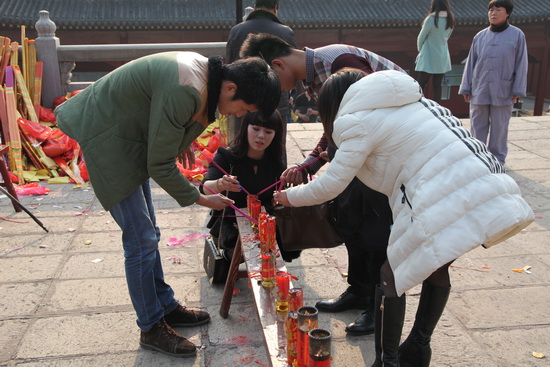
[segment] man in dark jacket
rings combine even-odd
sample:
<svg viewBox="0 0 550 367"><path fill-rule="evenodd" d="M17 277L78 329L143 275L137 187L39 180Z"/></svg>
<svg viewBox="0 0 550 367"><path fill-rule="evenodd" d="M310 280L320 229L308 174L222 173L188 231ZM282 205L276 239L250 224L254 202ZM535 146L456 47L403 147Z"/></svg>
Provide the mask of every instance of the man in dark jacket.
<svg viewBox="0 0 550 367"><path fill-rule="evenodd" d="M227 43L226 50L227 62L230 63L239 59L239 52L242 44L250 32L254 34L262 33L266 33L274 35L288 42L291 46L295 47L294 33L292 29L279 20L277 16L279 0L256 0L254 11L247 17L245 21L235 26L231 29Z"/></svg>
<svg viewBox="0 0 550 367"><path fill-rule="evenodd" d="M243 22L234 26L230 31L226 47L227 62L230 63L238 59L241 46L248 35L253 34L266 33L274 35L284 40L293 47L296 47L295 42L294 33L292 29L286 25L277 17L279 0L256 0L254 10ZM290 110L289 95L289 91L282 91L278 110L285 122L289 122ZM240 124L240 120L235 122L234 132L238 131ZM286 124L283 133L283 142L286 141ZM284 161L286 165L286 153Z"/></svg>

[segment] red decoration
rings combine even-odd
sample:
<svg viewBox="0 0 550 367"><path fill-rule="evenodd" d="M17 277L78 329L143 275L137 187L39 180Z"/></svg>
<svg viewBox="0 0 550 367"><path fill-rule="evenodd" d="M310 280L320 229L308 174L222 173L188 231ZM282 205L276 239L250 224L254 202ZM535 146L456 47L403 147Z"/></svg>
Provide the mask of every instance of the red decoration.
<svg viewBox="0 0 550 367"><path fill-rule="evenodd" d="M289 311L296 311L304 305L303 298L303 289L301 288L293 288L289 290Z"/></svg>
<svg viewBox="0 0 550 367"><path fill-rule="evenodd" d="M287 364L292 367L297 360L298 336L298 332L297 311L290 311L286 319L285 324L285 328L287 340Z"/></svg>

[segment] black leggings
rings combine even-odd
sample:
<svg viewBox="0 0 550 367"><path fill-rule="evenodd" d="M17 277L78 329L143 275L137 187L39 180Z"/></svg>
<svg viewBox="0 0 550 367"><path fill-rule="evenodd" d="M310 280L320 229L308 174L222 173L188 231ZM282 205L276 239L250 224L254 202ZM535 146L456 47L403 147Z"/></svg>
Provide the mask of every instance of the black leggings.
<svg viewBox="0 0 550 367"><path fill-rule="evenodd" d="M380 272L380 286L383 292L386 297L397 297L397 291L396 293L394 274L387 260L382 266ZM432 273L426 280L428 282L432 285L440 287L446 287L450 286L449 267L454 260L442 266Z"/></svg>
<svg viewBox="0 0 550 367"><path fill-rule="evenodd" d="M431 74L424 72L418 72L417 80L419 84L423 91L424 91L427 84L431 76L432 78L433 95L432 99L436 101L441 100L441 95L442 89L441 85L443 78L444 74Z"/></svg>

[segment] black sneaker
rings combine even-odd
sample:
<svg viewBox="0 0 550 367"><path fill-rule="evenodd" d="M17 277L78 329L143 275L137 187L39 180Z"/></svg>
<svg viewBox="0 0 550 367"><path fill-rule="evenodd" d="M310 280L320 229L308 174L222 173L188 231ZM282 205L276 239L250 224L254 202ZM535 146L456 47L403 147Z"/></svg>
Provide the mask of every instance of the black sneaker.
<svg viewBox="0 0 550 367"><path fill-rule="evenodd" d="M183 358L196 356L197 350L196 346L191 342L177 333L162 319L147 332L141 331L140 344L143 349L154 350L175 357Z"/></svg>
<svg viewBox="0 0 550 367"><path fill-rule="evenodd" d="M195 310L191 310L179 304L175 310L164 316L166 323L172 327L193 327L202 325L208 323L211 319L209 314L207 312Z"/></svg>

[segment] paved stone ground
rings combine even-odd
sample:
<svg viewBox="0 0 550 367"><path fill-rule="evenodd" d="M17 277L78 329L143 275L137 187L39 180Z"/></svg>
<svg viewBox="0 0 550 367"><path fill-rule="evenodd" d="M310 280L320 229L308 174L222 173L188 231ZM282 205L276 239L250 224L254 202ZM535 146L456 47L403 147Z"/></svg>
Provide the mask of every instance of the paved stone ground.
<svg viewBox="0 0 550 367"><path fill-rule="evenodd" d="M247 280L239 280L237 286L240 291L234 298L228 319L222 319L218 314L223 288L207 283L202 267L203 239L198 239L177 247L166 246L170 237L181 238L194 233L203 233L207 210L197 206L182 209L160 188L154 187L156 211L162 232L161 253L167 280L173 287L178 298L188 306L209 310L213 319L209 325L179 331L197 344L203 346L196 359L182 360L143 350L138 345L139 333L126 288L119 229L110 216L102 210L91 189L74 189L72 185L45 185L52 191L48 196L22 198L22 202L32 210L51 232L46 233L24 213L15 214L7 198L0 198L0 216L27 223L0 222L0 366L211 366L265 366L267 361ZM513 238L490 249L476 249L457 260L451 274L453 289L450 300L433 337L433 366L550 366L550 348L550 185L550 116L512 118L508 164L509 174L516 179L537 217L535 223ZM318 300L338 296L346 287L347 251L342 246L329 250L306 250L300 259L288 264L290 271L299 277L297 284L305 289L306 304L312 305ZM338 314L321 314L319 324L333 333L333 366L342 367L370 366L374 358L374 336L347 337L343 329L360 313L352 311ZM289 126L288 145L289 163L300 162L321 136L321 124L293 124ZM416 287L408 293L408 306L404 336L411 327L420 289ZM531 265L530 274L511 271ZM546 359L534 359L532 352L545 353Z"/></svg>

